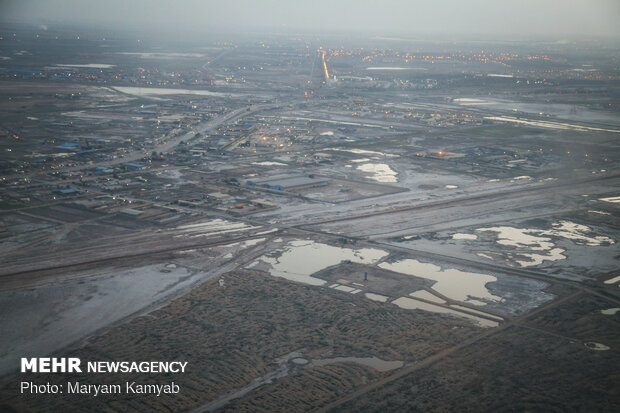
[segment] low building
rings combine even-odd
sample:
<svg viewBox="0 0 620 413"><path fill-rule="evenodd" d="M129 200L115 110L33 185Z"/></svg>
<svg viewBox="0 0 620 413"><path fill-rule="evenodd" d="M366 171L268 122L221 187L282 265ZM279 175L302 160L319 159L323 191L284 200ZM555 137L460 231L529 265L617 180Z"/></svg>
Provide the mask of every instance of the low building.
<svg viewBox="0 0 620 413"><path fill-rule="evenodd" d="M318 178L306 175L297 175L293 176L287 176L273 177L265 179L253 179L245 181L247 186L255 186L278 190L282 191L287 190L295 190L314 187L325 186L329 184L330 180L326 178Z"/></svg>

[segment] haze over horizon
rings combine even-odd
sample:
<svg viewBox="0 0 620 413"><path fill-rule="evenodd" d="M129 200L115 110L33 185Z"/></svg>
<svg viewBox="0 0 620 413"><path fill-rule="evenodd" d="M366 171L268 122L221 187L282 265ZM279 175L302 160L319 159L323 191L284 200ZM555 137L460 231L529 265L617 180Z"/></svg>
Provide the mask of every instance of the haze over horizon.
<svg viewBox="0 0 620 413"><path fill-rule="evenodd" d="M105 2L88 0L5 0L0 3L1 21L17 23L90 25L94 28L137 30L150 34L196 32L240 32L263 31L321 33L338 32L363 33L373 35L427 35L469 37L536 37L555 38L620 37L620 2L612 0L568 0L560 2L549 0L498 1L490 0L461 1L455 0L419 1L387 0L316 0L309 2L278 0L250 0L212 1L186 0L174 2L159 0L148 1L136 0L110 0Z"/></svg>

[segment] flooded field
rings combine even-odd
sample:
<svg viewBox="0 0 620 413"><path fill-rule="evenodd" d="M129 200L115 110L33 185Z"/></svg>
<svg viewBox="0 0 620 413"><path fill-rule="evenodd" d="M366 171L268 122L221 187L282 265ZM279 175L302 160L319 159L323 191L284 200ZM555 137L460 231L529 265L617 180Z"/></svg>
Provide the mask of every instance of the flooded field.
<svg viewBox="0 0 620 413"><path fill-rule="evenodd" d="M414 299L406 297L401 297L391 302L395 305L404 309L413 310L421 310L441 314L447 314L458 317L470 319L471 320L481 327L496 327L500 324L498 322L479 317L445 307L427 303Z"/></svg>
<svg viewBox="0 0 620 413"><path fill-rule="evenodd" d="M379 264L381 268L435 281L437 282L431 288L444 296L451 299L469 303L474 305L483 306L489 301L500 302L502 298L491 293L487 288L487 284L498 280L495 276L470 272L466 272L455 269L443 269L436 265L428 263L424 263L414 259L407 259L391 263L386 262Z"/></svg>
<svg viewBox="0 0 620 413"><path fill-rule="evenodd" d="M406 309L417 309L466 318L483 327L495 327L503 318L463 306L455 305L448 306L447 299L475 306L484 306L493 304L492 308L496 310L506 304L504 298L491 292L486 285L496 283L498 278L488 275L452 269L442 270L439 266L410 259L403 260L392 263L380 261L388 256L386 251L369 248L356 249L333 246L312 241L295 240L287 242L285 247L272 254L262 256L247 267L253 269L264 269L274 276L312 286L326 287L334 291L346 294L362 296L366 299L382 303L391 303ZM429 286L437 295L419 287L421 282ZM516 304L511 301L507 309ZM410 284L406 280L411 280L415 284Z"/></svg>
<svg viewBox="0 0 620 413"><path fill-rule="evenodd" d="M452 239L459 240L475 240L478 238L477 235L473 234L460 233L456 233L452 235Z"/></svg>
<svg viewBox="0 0 620 413"><path fill-rule="evenodd" d="M536 266L546 261L566 260L565 249L556 247L556 239L567 239L579 245L594 247L605 245L614 245L614 240L608 237L594 234L592 228L569 221L560 221L551 224L552 228L546 230L534 228L518 228L506 226L498 227L479 228L475 231L484 232L493 232L497 234L497 244L515 248L515 254L526 259L515 259L516 263L523 267Z"/></svg>
<svg viewBox="0 0 620 413"><path fill-rule="evenodd" d="M207 55L200 53L189 53L167 52L117 52L117 54L129 56L137 56L141 58L148 59L167 59L190 58L203 58Z"/></svg>
<svg viewBox="0 0 620 413"><path fill-rule="evenodd" d="M558 119L573 120L588 122L598 122L620 125L620 122L613 113L590 108L584 105L576 105L556 103L546 104L521 102L498 99L458 98L452 101L465 106L469 105L476 106L483 105L486 107L508 111L526 113L535 116L547 116Z"/></svg>
<svg viewBox="0 0 620 413"><path fill-rule="evenodd" d="M364 264L372 264L388 255L386 251L368 248L359 249L341 248L313 241L298 240L289 242L279 256L261 256L259 261L270 265L270 273L274 276L310 285L320 286L325 285L327 281L311 276L315 273L325 268L347 261ZM279 253L275 251L274 255Z"/></svg>
<svg viewBox="0 0 620 413"><path fill-rule="evenodd" d="M445 300L425 290L419 290L409 294L409 296L426 300L441 304L445 304L446 302Z"/></svg>
<svg viewBox="0 0 620 413"><path fill-rule="evenodd" d="M341 148L331 148L328 150L333 151L339 151L352 153L358 155L371 155L383 157L399 157L399 155L382 152L364 149L353 148L349 149Z"/></svg>
<svg viewBox="0 0 620 413"><path fill-rule="evenodd" d="M600 201L608 202L613 203L620 203L620 196L617 196L613 197L599 198Z"/></svg>
<svg viewBox="0 0 620 413"><path fill-rule="evenodd" d="M372 293L364 293L365 297L371 300L381 302L387 302L389 299L389 297L383 295Z"/></svg>
<svg viewBox="0 0 620 413"><path fill-rule="evenodd" d="M254 165L263 166L289 166L286 164L281 162L273 161L263 161L261 162L255 162L251 163Z"/></svg>
<svg viewBox="0 0 620 413"><path fill-rule="evenodd" d="M586 345L584 346L591 350L598 351L605 351L610 350L610 347L601 343L593 342L587 342L583 344Z"/></svg>
<svg viewBox="0 0 620 413"><path fill-rule="evenodd" d="M135 313L151 303L183 289L201 279L208 278L208 274L172 264L162 264L130 269L109 268L85 280L78 279L41 286L24 291L8 291L0 292L0 309L4 317L0 323L0 343L4 353L0 355L0 377L11 371L25 351L29 354L48 354L56 351L111 323ZM28 311L16 311L19 307Z"/></svg>

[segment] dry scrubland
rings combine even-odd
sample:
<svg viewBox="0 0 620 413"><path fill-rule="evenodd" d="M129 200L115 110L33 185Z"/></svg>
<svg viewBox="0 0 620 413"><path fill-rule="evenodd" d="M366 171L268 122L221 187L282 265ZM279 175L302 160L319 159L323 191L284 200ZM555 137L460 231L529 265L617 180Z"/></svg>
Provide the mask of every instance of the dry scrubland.
<svg viewBox="0 0 620 413"><path fill-rule="evenodd" d="M173 380L181 386L181 394L157 398L124 395L89 397L81 396L24 398L13 395L5 406L21 411L177 411L202 405L227 392L244 387L254 379L278 368L274 360L294 351L301 351L306 359L344 356L367 357L376 356L385 360L417 361L459 342L479 331L467 321L408 311L347 294L293 284L256 271L239 271L226 275L223 289L216 280L206 283L161 309L110 330L70 354L85 360L190 360L186 375L74 375L65 377L49 376L50 382L60 384L68 380L90 383L117 383L129 380L141 383L165 383ZM262 406L265 411L273 411L279 407L284 411L310 411L383 374L373 369L353 364L335 364L321 367L290 367L289 376L268 387L258 390L250 401L241 400L231 410L255 410ZM19 377L37 382L39 377Z"/></svg>
<svg viewBox="0 0 620 413"><path fill-rule="evenodd" d="M617 412L620 408L620 391L618 367L620 363L620 344L618 315L602 315L600 311L610 305L601 299L580 295L574 299L540 313L520 325L512 326L499 334L494 335L449 356L433 366L415 372L339 407L337 411L350 412L408 411L415 412L451 412L458 405L461 412ZM604 343L613 349L607 351L592 351L583 345L590 340Z"/></svg>

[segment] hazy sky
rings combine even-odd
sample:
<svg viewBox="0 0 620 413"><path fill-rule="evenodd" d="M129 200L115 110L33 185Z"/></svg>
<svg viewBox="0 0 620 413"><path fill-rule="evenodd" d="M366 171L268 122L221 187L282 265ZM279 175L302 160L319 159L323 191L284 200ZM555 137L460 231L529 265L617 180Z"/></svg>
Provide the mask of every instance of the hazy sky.
<svg viewBox="0 0 620 413"><path fill-rule="evenodd" d="M16 20L40 23L68 23L91 24L112 28L124 27L157 31L203 30L211 32L217 30L238 31L262 29L275 30L297 30L306 32L337 31L352 31L386 35L404 33L419 34L527 36L575 37L600 36L620 37L620 0L361 0L0 0L0 16L6 20Z"/></svg>

